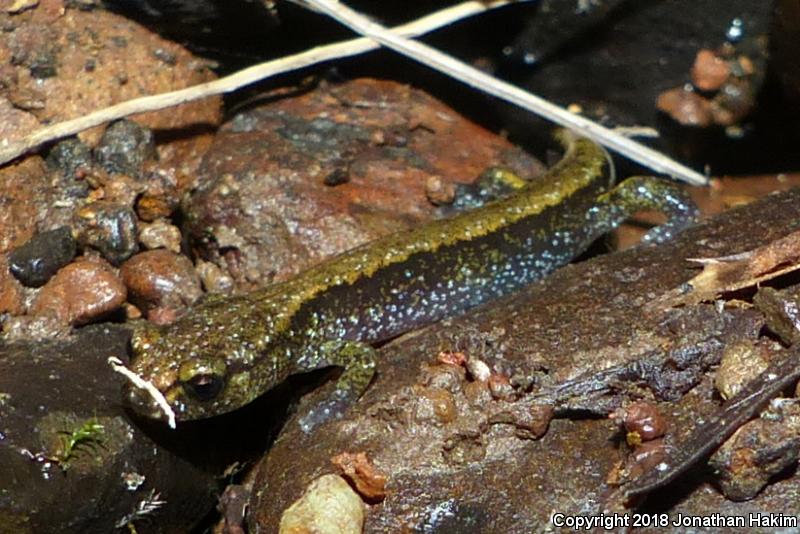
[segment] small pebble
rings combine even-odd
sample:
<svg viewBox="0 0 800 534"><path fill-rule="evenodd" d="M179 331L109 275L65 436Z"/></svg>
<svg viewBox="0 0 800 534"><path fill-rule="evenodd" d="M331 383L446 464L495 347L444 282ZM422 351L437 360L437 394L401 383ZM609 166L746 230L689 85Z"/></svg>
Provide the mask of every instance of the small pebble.
<svg viewBox="0 0 800 534"><path fill-rule="evenodd" d="M196 267L199 276L206 291L210 293L228 293L234 288L234 279L214 263L198 260Z"/></svg>
<svg viewBox="0 0 800 534"><path fill-rule="evenodd" d="M720 364L714 379L714 384L721 397L726 400L734 396L751 380L769 367L769 355L767 347L757 344L747 340L732 343L725 347L721 359Z"/></svg>
<svg viewBox="0 0 800 534"><path fill-rule="evenodd" d="M731 72L728 62L718 56L712 50L703 49L698 52L691 70L692 81L694 86L703 91L716 91L726 82L731 74Z"/></svg>
<svg viewBox="0 0 800 534"><path fill-rule="evenodd" d="M54 230L38 233L21 246L13 250L9 256L9 268L13 275L23 284L29 287L39 287L46 283L60 268L67 264L76 256L76 243L69 227L61 227Z"/></svg>
<svg viewBox="0 0 800 534"><path fill-rule="evenodd" d="M47 155L46 162L49 168L60 171L63 177L68 180L74 179L88 172L92 165L92 158L90 149L76 137L72 137L64 140L55 145Z"/></svg>
<svg viewBox="0 0 800 534"><path fill-rule="evenodd" d="M151 223L144 223L140 225L139 236L140 243L147 249L153 249L164 248L176 254L180 253L181 241L181 234L179 229L162 218Z"/></svg>
<svg viewBox="0 0 800 534"><path fill-rule="evenodd" d="M489 389L493 398L497 400L510 400L514 395L514 389L512 386L508 377L502 374L496 373L492 373L488 380Z"/></svg>
<svg viewBox="0 0 800 534"><path fill-rule="evenodd" d="M302 496L283 512L280 522L279 534L311 533L318 534L361 534L365 515L364 503L359 496L340 475L328 474L320 477L310 483Z"/></svg>
<svg viewBox="0 0 800 534"><path fill-rule="evenodd" d="M633 480L654 469L667 458L668 450L663 439L658 438L653 440L643 443L635 448L633 452L628 457L626 464L626 471L629 480Z"/></svg>
<svg viewBox="0 0 800 534"><path fill-rule="evenodd" d="M491 370L487 364L478 358L472 357L466 361L466 368L473 379L480 382L487 382L491 374Z"/></svg>
<svg viewBox="0 0 800 534"><path fill-rule="evenodd" d="M157 249L137 254L123 264L120 270L120 274L130 294L130 301L146 313L149 319L157 319L159 323L169 322L177 317L177 312L184 309L199 299L202 294L199 279L190 260L185 257L163 249Z"/></svg>
<svg viewBox="0 0 800 534"><path fill-rule="evenodd" d="M537 439L543 436L547 431L550 422L553 418L554 414L554 409L552 405L542 404L535 404L530 407L529 413L530 419L527 420L529 424L527 428L533 438Z"/></svg>
<svg viewBox="0 0 800 534"><path fill-rule="evenodd" d="M99 251L103 257L113 264L118 265L133 255L137 249L137 226L136 217L132 210L124 205L105 201L97 201L83 207L76 212L74 219L74 224L78 237L78 241L81 245L91 247Z"/></svg>
<svg viewBox="0 0 800 534"><path fill-rule="evenodd" d="M658 97L656 105L659 110L669 115L676 121L684 126L705 127L709 126L712 122L711 102L693 91L682 88L676 88L662 92Z"/></svg>
<svg viewBox="0 0 800 534"><path fill-rule="evenodd" d="M246 514L248 510L252 487L246 484L229 484L225 489L219 499L217 509L222 515L224 524L222 534L245 534Z"/></svg>
<svg viewBox="0 0 800 534"><path fill-rule="evenodd" d="M74 325L89 323L121 307L126 298L125 286L110 266L98 259L83 259L70 264L58 271L42 288L36 297L31 308L31 315L54 315L63 323Z"/></svg>
<svg viewBox="0 0 800 534"><path fill-rule="evenodd" d="M437 356L437 360L442 363L447 365L464 366L466 363L466 356L463 352L447 351L441 351Z"/></svg>
<svg viewBox="0 0 800 534"><path fill-rule="evenodd" d="M37 6L40 0L15 0L13 4L10 7L6 8L6 11L11 14L16 14L26 10L31 9Z"/></svg>
<svg viewBox="0 0 800 534"><path fill-rule="evenodd" d="M330 186L335 186L344 184L350 181L350 178L348 170L340 167L335 169L327 175L325 177L323 181L325 185Z"/></svg>
<svg viewBox="0 0 800 534"><path fill-rule="evenodd" d="M623 409L623 422L628 433L639 437L638 442L649 441L662 436L666 433L667 426L667 422L665 418L661 413L657 406L648 402L641 401L632 403Z"/></svg>
<svg viewBox="0 0 800 534"><path fill-rule="evenodd" d="M144 184L144 192L137 201L136 206L137 213L142 220L149 222L153 222L160 218L165 218L170 216L178 206L179 202L179 195L177 187L177 182L174 176L168 173L154 172L148 174L147 178Z"/></svg>
<svg viewBox="0 0 800 534"><path fill-rule="evenodd" d="M362 497L374 502L379 501L385 498L386 492L385 488L387 481L386 475L380 472L376 466L372 463L364 452L355 453L349 453L345 452L331 458L331 462L342 472L342 475L352 482L356 489Z"/></svg>
<svg viewBox="0 0 800 534"><path fill-rule="evenodd" d="M424 366L425 371L422 377L421 383L430 388L440 388L448 391L454 394L461 392L466 380L466 371L464 367L451 365L434 365L430 366Z"/></svg>
<svg viewBox="0 0 800 534"><path fill-rule="evenodd" d="M155 145L152 132L133 121L125 119L112 123L105 131L99 143L94 150L95 160L110 173L125 174L137 178L141 176L144 162L155 157Z"/></svg>
<svg viewBox="0 0 800 534"><path fill-rule="evenodd" d="M116 174L110 176L108 180L103 186L104 200L129 207L132 207L142 189L141 185L128 175Z"/></svg>
<svg viewBox="0 0 800 534"><path fill-rule="evenodd" d="M447 204L452 204L456 195L456 187L454 183L446 182L438 175L428 176L425 185L425 190L426 196L430 203L437 206Z"/></svg>
<svg viewBox="0 0 800 534"><path fill-rule="evenodd" d="M452 422L457 417L457 411L452 393L444 389L436 387L424 388L418 398L415 410L415 419L419 422L429 422L443 424Z"/></svg>
<svg viewBox="0 0 800 534"><path fill-rule="evenodd" d="M722 87L712 101L711 110L715 123L725 126L729 126L738 122L750 113L755 106L755 99L754 90L750 81L739 79L732 79Z"/></svg>

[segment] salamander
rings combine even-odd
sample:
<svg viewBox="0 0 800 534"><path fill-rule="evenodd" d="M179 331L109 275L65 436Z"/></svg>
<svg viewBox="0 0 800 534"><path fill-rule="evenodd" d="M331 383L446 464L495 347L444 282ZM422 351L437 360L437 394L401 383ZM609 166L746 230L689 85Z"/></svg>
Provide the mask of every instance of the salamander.
<svg viewBox="0 0 800 534"><path fill-rule="evenodd" d="M668 222L649 231L644 241L663 241L694 219L698 211L678 186L650 177L632 177L613 187L613 169L604 150L592 141L562 130L557 135L565 148L564 156L539 179L527 182L512 195L455 216L377 239L308 269L292 279L241 295L210 298L196 305L174 323L159 327L146 323L133 332L131 370L160 390L179 421L218 415L244 406L292 375L334 365L344 368L327 399L298 419L305 430L340 414L366 390L376 370L376 343L449 316L453 316L517 290L571 261L599 237L640 209L656 209L669 215ZM141 388L128 384L125 398L136 411L153 418L164 418L163 411Z"/></svg>

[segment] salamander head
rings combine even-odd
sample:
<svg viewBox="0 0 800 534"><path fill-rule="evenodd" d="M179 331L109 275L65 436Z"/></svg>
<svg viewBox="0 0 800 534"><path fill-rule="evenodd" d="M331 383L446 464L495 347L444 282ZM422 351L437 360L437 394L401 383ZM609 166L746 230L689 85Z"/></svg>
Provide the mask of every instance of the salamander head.
<svg viewBox="0 0 800 534"><path fill-rule="evenodd" d="M264 390L253 385L254 364L263 350L263 343L250 342L251 336L245 336L246 318L231 322L225 319L230 315L213 313L213 310L201 306L173 324L162 327L146 324L136 329L131 340L132 354L130 370L156 388L163 397L161 406L156 401L156 397L145 389L132 383L126 384L124 395L128 403L136 412L149 417L163 420L166 416L163 404L165 400L179 421L209 417L236 409L250 402Z"/></svg>

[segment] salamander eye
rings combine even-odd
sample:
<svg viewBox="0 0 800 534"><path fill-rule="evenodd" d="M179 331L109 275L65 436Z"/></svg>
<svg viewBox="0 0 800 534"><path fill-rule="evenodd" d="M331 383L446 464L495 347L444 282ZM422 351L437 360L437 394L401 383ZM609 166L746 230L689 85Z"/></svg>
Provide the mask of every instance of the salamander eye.
<svg viewBox="0 0 800 534"><path fill-rule="evenodd" d="M185 383L191 393L200 401L208 401L214 399L220 392L224 384L223 380L220 376L212 374L199 374L194 376Z"/></svg>
<svg viewBox="0 0 800 534"><path fill-rule="evenodd" d="M215 399L222 391L225 385L225 379L227 372L226 364L220 359L214 359L196 358L187 361L182 364L178 371L178 379L185 389L191 396L200 401L209 401Z"/></svg>

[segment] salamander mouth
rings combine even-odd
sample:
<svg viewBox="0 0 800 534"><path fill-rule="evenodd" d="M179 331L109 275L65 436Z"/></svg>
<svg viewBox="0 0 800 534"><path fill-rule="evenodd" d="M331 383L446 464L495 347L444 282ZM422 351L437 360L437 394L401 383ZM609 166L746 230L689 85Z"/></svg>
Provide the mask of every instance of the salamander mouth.
<svg viewBox="0 0 800 534"><path fill-rule="evenodd" d="M148 381L124 366L118 360L114 362L110 361L116 371L125 376L128 380L122 387L122 394L126 405L136 413L147 418L164 421L172 428L176 428L176 411L173 407L175 403L169 402L167 398L152 382ZM179 404L178 412L183 411L183 405Z"/></svg>

